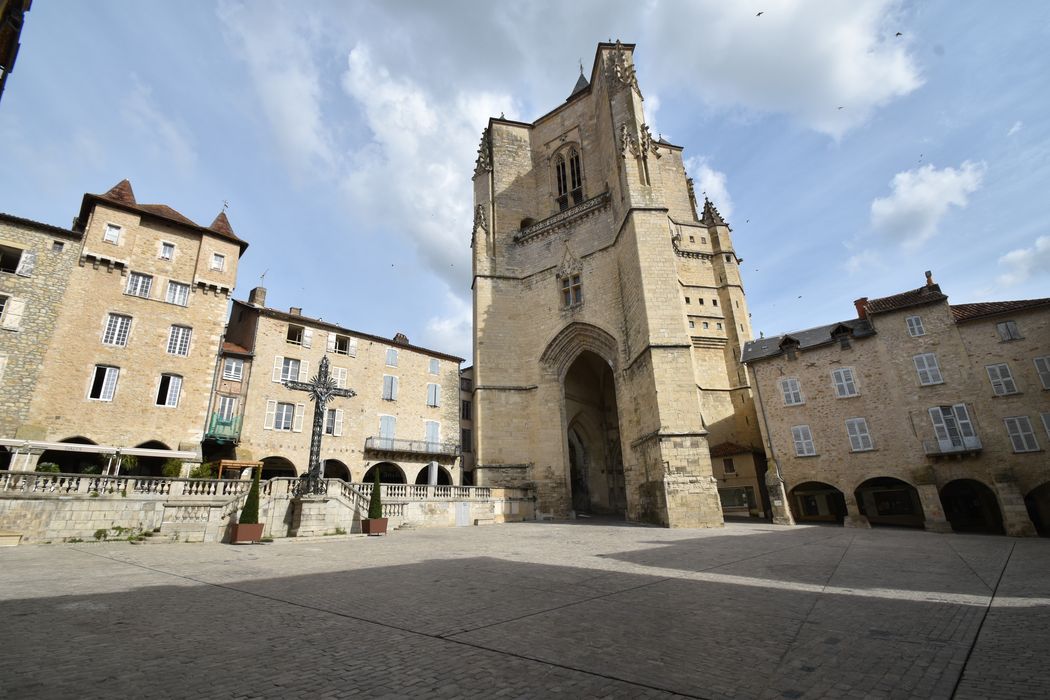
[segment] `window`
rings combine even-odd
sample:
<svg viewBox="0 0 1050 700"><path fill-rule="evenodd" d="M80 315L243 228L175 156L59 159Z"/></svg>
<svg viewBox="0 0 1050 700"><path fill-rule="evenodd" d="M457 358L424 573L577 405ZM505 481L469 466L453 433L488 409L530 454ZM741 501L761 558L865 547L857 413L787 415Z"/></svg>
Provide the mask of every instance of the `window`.
<svg viewBox="0 0 1050 700"><path fill-rule="evenodd" d="M242 359L234 358L225 358L223 366L223 380L241 381L243 376L243 367L244 363Z"/></svg>
<svg viewBox="0 0 1050 700"><path fill-rule="evenodd" d="M917 371L919 379L921 385L930 385L943 383L936 356L934 353L925 353L913 357L913 361Z"/></svg>
<svg viewBox="0 0 1050 700"><path fill-rule="evenodd" d="M906 320L908 332L911 337L919 337L925 335L925 332L921 317L917 316L908 316Z"/></svg>
<svg viewBox="0 0 1050 700"><path fill-rule="evenodd" d="M694 329L695 327L695 322L691 319L688 321L688 325L690 329Z"/></svg>
<svg viewBox="0 0 1050 700"><path fill-rule="evenodd" d="M697 301L698 305L703 305L705 304L705 300L701 298L698 298Z"/></svg>
<svg viewBox="0 0 1050 700"><path fill-rule="evenodd" d="M159 258L162 260L171 261L174 255L175 247L174 243L164 242L160 242Z"/></svg>
<svg viewBox="0 0 1050 700"><path fill-rule="evenodd" d="M468 428L461 428L461 449L463 453L472 453L472 430Z"/></svg>
<svg viewBox="0 0 1050 700"><path fill-rule="evenodd" d="M724 474L728 475L732 474L736 474L736 471L733 459L731 458L723 458L723 470Z"/></svg>
<svg viewBox="0 0 1050 700"><path fill-rule="evenodd" d="M64 249L64 242L56 240L52 242L52 253L61 253Z"/></svg>
<svg viewBox="0 0 1050 700"><path fill-rule="evenodd" d="M153 277L145 274L130 272L126 290L126 294L144 298L149 298Z"/></svg>
<svg viewBox="0 0 1050 700"><path fill-rule="evenodd" d="M103 236L103 241L108 243L117 244L119 241L120 234L122 230L120 226L113 224L107 224Z"/></svg>
<svg viewBox="0 0 1050 700"><path fill-rule="evenodd" d="M944 452L969 448L976 448L980 446L966 406L962 403L949 406L939 406L928 409L940 450Z"/></svg>
<svg viewBox="0 0 1050 700"><path fill-rule="evenodd" d="M4 329L17 331L20 327L21 320L25 309L25 301L23 300L0 295L0 326Z"/></svg>
<svg viewBox="0 0 1050 700"><path fill-rule="evenodd" d="M712 306L718 307L718 301L717 299L713 299L712 302Z"/></svg>
<svg viewBox="0 0 1050 700"><path fill-rule="evenodd" d="M702 323L702 329L709 329L709 322L705 321L703 322Z"/></svg>
<svg viewBox="0 0 1050 700"><path fill-rule="evenodd" d="M1044 389L1050 389L1050 356L1034 357L1034 362L1041 384Z"/></svg>
<svg viewBox="0 0 1050 700"><path fill-rule="evenodd" d="M720 322L716 322L716 329L719 330L723 330L723 324Z"/></svg>
<svg viewBox="0 0 1050 700"><path fill-rule="evenodd" d="M337 436L341 436L343 429L343 411L339 409L327 408L326 412L324 432L326 435Z"/></svg>
<svg viewBox="0 0 1050 700"><path fill-rule="evenodd" d="M336 367L331 368L331 375L337 388L346 389L348 372L347 368Z"/></svg>
<svg viewBox="0 0 1050 700"><path fill-rule="evenodd" d="M187 307L190 290L190 285L171 281L169 281L167 289L166 301L169 303Z"/></svg>
<svg viewBox="0 0 1050 700"><path fill-rule="evenodd" d="M0 272L6 272L20 274L24 276L29 276L32 271L32 265L26 271L26 260L36 257L34 253L17 248L9 246L0 245Z"/></svg>
<svg viewBox="0 0 1050 700"><path fill-rule="evenodd" d="M296 345L303 345L304 334L305 328L297 325L289 325L287 330L286 337L287 342Z"/></svg>
<svg viewBox="0 0 1050 700"><path fill-rule="evenodd" d="M874 449L873 442L871 438L865 418L852 418L845 421L851 447L851 451L857 452L862 451L869 451Z"/></svg>
<svg viewBox="0 0 1050 700"><path fill-rule="evenodd" d="M555 160L555 174L557 190L557 195L556 200L559 206L559 210L564 210L568 208L568 190L566 174L566 164L563 155L558 155Z"/></svg>
<svg viewBox="0 0 1050 700"><path fill-rule="evenodd" d="M1000 396L1017 393L1018 391L1007 363L985 366L992 386L993 392L996 396Z"/></svg>
<svg viewBox="0 0 1050 700"><path fill-rule="evenodd" d="M579 204L583 201L582 176L582 172L579 154L575 148L571 148L569 158L570 186L572 199L574 205Z"/></svg>
<svg viewBox="0 0 1050 700"><path fill-rule="evenodd" d="M425 442L432 446L437 445L440 441L440 424L436 421L426 421L425 426Z"/></svg>
<svg viewBox="0 0 1050 700"><path fill-rule="evenodd" d="M439 384L428 383L427 388L427 405L430 407L439 407Z"/></svg>
<svg viewBox="0 0 1050 700"><path fill-rule="evenodd" d="M440 362L437 358L433 358L429 360L429 374L434 375L438 375L440 368Z"/></svg>
<svg viewBox="0 0 1050 700"><path fill-rule="evenodd" d="M1003 322L997 323L996 327L1001 340L1005 341L1009 341L1021 339L1023 337L1020 333L1015 321L1007 321Z"/></svg>
<svg viewBox="0 0 1050 700"><path fill-rule="evenodd" d="M466 377L462 377L460 381L460 387L461 391L465 391L469 392L472 391L472 386L473 384L471 379Z"/></svg>
<svg viewBox="0 0 1050 700"><path fill-rule="evenodd" d="M108 345L122 347L126 346L127 342L132 318L129 316L110 313L107 317L106 325L102 339L103 344Z"/></svg>
<svg viewBox="0 0 1050 700"><path fill-rule="evenodd" d="M724 257L725 262L729 263L732 262L732 256L729 254L725 254Z"/></svg>
<svg viewBox="0 0 1050 700"><path fill-rule="evenodd" d="M1043 425L1046 432L1047 432L1048 438L1050 438L1050 413L1045 412L1040 414ZM2 370L2 366L0 366L0 370Z"/></svg>
<svg viewBox="0 0 1050 700"><path fill-rule="evenodd" d="M387 349L386 356L386 366L394 367L398 367L398 350L391 348Z"/></svg>
<svg viewBox="0 0 1050 700"><path fill-rule="evenodd" d="M398 379L396 376L384 375L383 380L383 391L382 398L385 400L394 401L397 399L398 383Z"/></svg>
<svg viewBox="0 0 1050 700"><path fill-rule="evenodd" d="M691 303L690 298L691 297L685 297L685 302L686 304L690 304Z"/></svg>
<svg viewBox="0 0 1050 700"><path fill-rule="evenodd" d="M801 393L800 384L798 378L785 378L780 380L779 384L783 397L784 405L799 405L804 403L804 399Z"/></svg>
<svg viewBox="0 0 1050 700"><path fill-rule="evenodd" d="M280 383L287 381L297 381L301 378L305 378L307 364L297 359L278 356L275 361L273 381Z"/></svg>
<svg viewBox="0 0 1050 700"><path fill-rule="evenodd" d="M695 243L695 237L693 236L689 236L689 242L691 243Z"/></svg>
<svg viewBox="0 0 1050 700"><path fill-rule="evenodd" d="M328 336L327 351L343 355L356 356L357 352L357 340L344 335L339 335L330 333Z"/></svg>
<svg viewBox="0 0 1050 700"><path fill-rule="evenodd" d="M792 426L792 436L795 448L795 452L797 456L812 456L816 454L812 435L808 425Z"/></svg>
<svg viewBox="0 0 1050 700"><path fill-rule="evenodd" d="M840 368L832 371L832 379L836 397L841 398L857 396L858 394L852 368Z"/></svg>
<svg viewBox="0 0 1050 700"><path fill-rule="evenodd" d="M471 401L467 400L461 400L461 420L472 420L472 405Z"/></svg>
<svg viewBox="0 0 1050 700"><path fill-rule="evenodd" d="M581 277L578 273L574 275L568 275L561 278L561 287L563 307L570 307L582 303L582 290Z"/></svg>
<svg viewBox="0 0 1050 700"><path fill-rule="evenodd" d="M229 396L219 396L218 407L218 415L220 420L224 422L230 422L234 418L236 407L236 398Z"/></svg>
<svg viewBox="0 0 1050 700"><path fill-rule="evenodd" d="M380 416L380 437L386 439L392 439L395 437L396 427L396 418L393 416Z"/></svg>
<svg viewBox="0 0 1050 700"><path fill-rule="evenodd" d="M89 392L89 398L94 400L105 401L112 401L115 393L119 372L119 368L110 366L95 365L91 386Z"/></svg>
<svg viewBox="0 0 1050 700"><path fill-rule="evenodd" d="M212 255L210 269L216 271L223 271L225 268L225 255L218 253L213 253Z"/></svg>
<svg viewBox="0 0 1050 700"><path fill-rule="evenodd" d="M156 400L156 406L177 407L181 388L182 377L171 374L162 374L159 385Z"/></svg>
<svg viewBox="0 0 1050 700"><path fill-rule="evenodd" d="M273 421L273 429L280 431L291 431L294 425L295 409L294 404L281 402L276 402L276 408Z"/></svg>
<svg viewBox="0 0 1050 700"><path fill-rule="evenodd" d="M1004 420L1013 448L1013 452L1025 452L1038 451L1039 447L1028 416L1019 416L1006 418Z"/></svg>
<svg viewBox="0 0 1050 700"><path fill-rule="evenodd" d="M192 329L189 327L177 325L172 325L170 331L167 346L167 353L173 355L184 356L188 356Z"/></svg>

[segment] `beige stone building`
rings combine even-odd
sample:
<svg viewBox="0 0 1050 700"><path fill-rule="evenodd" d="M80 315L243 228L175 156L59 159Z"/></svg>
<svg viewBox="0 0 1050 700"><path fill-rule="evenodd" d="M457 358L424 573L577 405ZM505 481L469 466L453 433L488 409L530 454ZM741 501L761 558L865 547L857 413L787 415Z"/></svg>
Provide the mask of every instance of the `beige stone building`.
<svg viewBox="0 0 1050 700"><path fill-rule="evenodd" d="M284 311L265 307L265 289L255 288L246 302L234 301L215 376L215 386L205 439L205 458L263 461L263 477L303 475L308 469L313 406L305 393L283 385L284 380L309 381L316 373L322 358L327 357L337 386L357 392L353 398L334 398L326 408L320 456L326 476L357 482L372 480L372 469L379 468L384 483L460 484L460 358L413 345L401 333L389 340L302 315L300 307Z"/></svg>
<svg viewBox="0 0 1050 700"><path fill-rule="evenodd" d="M474 372L472 366L463 369L460 374L460 433L462 480L463 485L474 485L474 453L473 408L473 382Z"/></svg>
<svg viewBox="0 0 1050 700"><path fill-rule="evenodd" d="M42 279L66 275L64 293L59 285L46 303L27 305L23 312L23 326L38 312L40 328L49 327L35 380L16 390L32 400L15 425L5 423L1 438L31 452L30 468L40 460L58 463L64 471L79 471L120 454L137 456L139 473L158 473L165 458L179 458L191 463L200 459L200 444L211 394L211 379L231 290L235 285L238 261L247 244L235 235L222 212L209 227L199 226L166 205L140 204L126 179L102 195L86 194L72 232L39 240L36 262Z"/></svg>
<svg viewBox="0 0 1050 700"><path fill-rule="evenodd" d="M1050 530L1050 312L1050 299L952 305L928 272L925 286L886 298L856 300L857 318L746 343L742 358L749 365L758 394L767 454L784 479L787 503L795 520L842 522L851 526L889 525L1027 535Z"/></svg>
<svg viewBox="0 0 1050 700"><path fill-rule="evenodd" d="M762 513L761 480L765 465L748 378L738 361L741 345L751 337L747 304L730 227L706 200L700 212L683 164L682 149L650 133L633 64L633 45L599 44L589 80L582 75L566 101L529 124L493 117L483 134L474 177L474 415L476 484L535 486L541 516L605 514L677 527L716 526L723 522L720 494L734 512Z"/></svg>

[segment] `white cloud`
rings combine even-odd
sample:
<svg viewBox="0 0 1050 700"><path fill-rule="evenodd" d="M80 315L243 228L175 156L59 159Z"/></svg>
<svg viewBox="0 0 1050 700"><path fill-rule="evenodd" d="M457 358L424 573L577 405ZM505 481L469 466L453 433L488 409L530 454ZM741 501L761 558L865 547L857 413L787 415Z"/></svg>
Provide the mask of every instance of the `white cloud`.
<svg viewBox="0 0 1050 700"><path fill-rule="evenodd" d="M999 258L999 265L1006 268L1005 272L997 278L998 285L1007 286L1013 286L1024 282L1033 277L1044 276L1050 276L1050 236L1041 236L1035 240L1032 247L1013 250Z"/></svg>
<svg viewBox="0 0 1050 700"><path fill-rule="evenodd" d="M451 293L446 293L446 314L430 317L426 324L424 336L424 346L438 348L445 352L465 358L468 364L472 361L472 304Z"/></svg>
<svg viewBox="0 0 1050 700"><path fill-rule="evenodd" d="M712 202L726 221L731 223L731 219L733 212L733 203L727 187L727 177L725 173L714 169L708 164L708 159L701 157L692 157L685 160L686 171L694 178L694 188L700 207L705 196Z"/></svg>
<svg viewBox="0 0 1050 700"><path fill-rule="evenodd" d="M851 2L779 2L763 6L708 0L686 4L652 4L648 11L661 47L656 58L667 75L689 75L681 86L694 89L699 96L716 107L740 106L763 112L787 113L805 125L838 138L848 130L866 122L873 110L917 89L923 82L904 38L895 37L900 9L896 0L855 0ZM698 33L704 37L702 42L695 41ZM757 18L755 7L764 10Z"/></svg>
<svg viewBox="0 0 1050 700"><path fill-rule="evenodd" d="M903 243L906 247L914 248L935 235L939 224L951 206L966 207L969 196L981 186L985 168L984 164L966 161L957 169L949 167L938 170L932 164L895 174L891 184L893 191L889 197L875 199L871 205L871 222L873 229L891 240Z"/></svg>
<svg viewBox="0 0 1050 700"><path fill-rule="evenodd" d="M159 159L185 174L191 172L198 159L191 138L183 127L171 119L155 104L151 88L132 76L133 89L121 102L121 117L135 135L143 148L152 153Z"/></svg>
<svg viewBox="0 0 1050 700"><path fill-rule="evenodd" d="M1010 137L1012 136L1021 130L1023 126L1023 122L1017 120L1008 131L1006 136Z"/></svg>
<svg viewBox="0 0 1050 700"><path fill-rule="evenodd" d="M849 273L854 274L861 272L870 272L872 269L884 267L880 256L877 251L869 249L865 249L847 258L846 269Z"/></svg>

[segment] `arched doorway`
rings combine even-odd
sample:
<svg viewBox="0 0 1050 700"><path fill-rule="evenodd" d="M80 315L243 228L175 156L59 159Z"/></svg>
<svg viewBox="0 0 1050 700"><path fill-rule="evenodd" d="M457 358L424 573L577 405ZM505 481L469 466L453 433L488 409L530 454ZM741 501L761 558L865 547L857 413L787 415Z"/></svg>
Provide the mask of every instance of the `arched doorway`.
<svg viewBox="0 0 1050 700"><path fill-rule="evenodd" d="M1005 534L1001 512L995 495L989 487L978 481L970 479L957 479L943 486L940 491L940 498L946 516L954 531L959 532L997 534Z"/></svg>
<svg viewBox="0 0 1050 700"><path fill-rule="evenodd" d="M443 467L432 463L437 468L437 474L436 485L447 486L452 484L452 478L450 473ZM429 484L431 465L427 465L420 470L415 480L415 484L420 485L424 485Z"/></svg>
<svg viewBox="0 0 1050 700"><path fill-rule="evenodd" d="M80 474L101 474L109 459L100 453L64 451L65 450L44 450L37 462L38 467L43 464L54 464L58 466L61 473ZM60 440L61 443L88 445L97 445L93 440L80 436L76 436Z"/></svg>
<svg viewBox="0 0 1050 700"><path fill-rule="evenodd" d="M341 479L348 482L351 481L350 470L343 462L333 459L328 459L323 462L323 474L324 478L332 478Z"/></svg>
<svg viewBox="0 0 1050 700"><path fill-rule="evenodd" d="M286 458L278 456L270 456L261 460L263 466L262 467L260 479L265 480L275 478L293 478L297 476L297 471L293 463Z"/></svg>
<svg viewBox="0 0 1050 700"><path fill-rule="evenodd" d="M10 470L11 466L12 454L10 450L5 446L0 446L0 470Z"/></svg>
<svg viewBox="0 0 1050 700"><path fill-rule="evenodd" d="M152 457L138 456L129 464L126 458L120 469L121 474L144 476L163 476L164 467L169 458L163 457ZM163 450L171 450L166 444L156 440L152 440L136 445L136 448Z"/></svg>
<svg viewBox="0 0 1050 700"><path fill-rule="evenodd" d="M917 489L902 480L890 477L876 477L864 481L856 488L854 493L860 514L866 516L871 525L898 526L905 527L924 528L925 518Z"/></svg>
<svg viewBox="0 0 1050 700"><path fill-rule="evenodd" d="M364 475L363 483L369 484L374 483L374 475L376 470L379 470L381 483L400 484L404 484L408 482L402 469L396 464L389 462L383 462L372 466Z"/></svg>
<svg viewBox="0 0 1050 700"><path fill-rule="evenodd" d="M588 350L581 353L573 362L565 375L563 386L567 423L566 434L568 461L568 479L573 510L577 514L626 515L626 494L614 376L608 363L598 354Z"/></svg>
<svg viewBox="0 0 1050 700"><path fill-rule="evenodd" d="M1031 490L1025 497L1025 501L1029 516L1039 535L1045 537L1050 537L1050 482L1046 482Z"/></svg>
<svg viewBox="0 0 1050 700"><path fill-rule="evenodd" d="M841 525L846 517L847 511L843 493L834 486L822 482L810 481L798 485L791 489L789 496L789 500L794 519L799 522L834 522Z"/></svg>

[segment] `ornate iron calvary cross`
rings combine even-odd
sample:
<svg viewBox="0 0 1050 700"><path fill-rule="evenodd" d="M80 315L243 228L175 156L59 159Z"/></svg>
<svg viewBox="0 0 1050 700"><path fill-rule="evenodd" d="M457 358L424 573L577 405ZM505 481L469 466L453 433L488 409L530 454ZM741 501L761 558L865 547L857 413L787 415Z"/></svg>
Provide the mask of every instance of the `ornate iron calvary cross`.
<svg viewBox="0 0 1050 700"><path fill-rule="evenodd" d="M285 380L282 384L291 389L307 392L314 403L314 410L309 458L309 468L307 474L301 478L296 488L297 495L325 494L327 487L322 475L319 457L327 404L332 398L339 397L348 398L356 396L356 392L350 389L338 388L329 371L329 360L325 356L321 361L316 375L308 382Z"/></svg>

